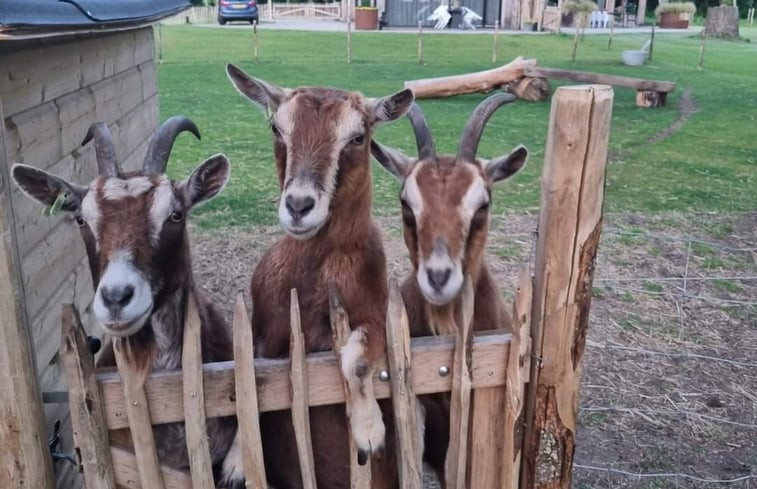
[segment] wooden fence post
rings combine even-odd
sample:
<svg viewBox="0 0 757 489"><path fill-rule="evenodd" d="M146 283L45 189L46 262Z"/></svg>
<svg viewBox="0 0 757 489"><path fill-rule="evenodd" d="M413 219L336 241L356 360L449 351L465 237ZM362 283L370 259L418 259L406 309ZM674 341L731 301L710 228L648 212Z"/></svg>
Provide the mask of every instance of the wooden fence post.
<svg viewBox="0 0 757 489"><path fill-rule="evenodd" d="M85 332L73 305L65 304L62 309L61 324L62 343L61 348L61 360L65 373L69 396L69 403L74 441L86 489L116 489L115 476L110 451L109 437L106 422L103 399L95 378L94 358L90 351Z"/></svg>
<svg viewBox="0 0 757 489"><path fill-rule="evenodd" d="M258 25L258 21L254 21L253 26L253 33L254 55L254 60L255 64L258 64L259 60L259 48L258 33L257 29Z"/></svg>
<svg viewBox="0 0 757 489"><path fill-rule="evenodd" d="M544 165L536 256L531 328L533 359L526 399L524 448L520 488L570 488L574 453L579 384L591 299L594 262L601 231L605 177L613 97L612 88L601 85L559 87L553 96Z"/></svg>
<svg viewBox="0 0 757 489"><path fill-rule="evenodd" d="M47 444L47 430L37 381L31 342L27 331L19 266L20 260L13 233L13 209L11 200L10 165L6 154L2 104L0 101L0 318L0 393L0 455L0 487L17 488L52 489L55 485L49 448Z"/></svg>
<svg viewBox="0 0 757 489"><path fill-rule="evenodd" d="M418 21L418 64L423 64L423 26L422 21Z"/></svg>

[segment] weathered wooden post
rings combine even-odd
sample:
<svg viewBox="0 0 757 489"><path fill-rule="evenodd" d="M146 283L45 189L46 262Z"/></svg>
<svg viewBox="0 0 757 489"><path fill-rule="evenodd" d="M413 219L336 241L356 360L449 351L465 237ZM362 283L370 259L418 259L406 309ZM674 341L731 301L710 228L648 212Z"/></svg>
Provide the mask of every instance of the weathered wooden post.
<svg viewBox="0 0 757 489"><path fill-rule="evenodd" d="M698 70L702 70L705 48L705 43L707 34L706 33L706 29L702 29L701 34L701 40L699 56L697 67Z"/></svg>
<svg viewBox="0 0 757 489"><path fill-rule="evenodd" d="M254 21L253 26L253 33L254 55L254 60L255 64L258 64L259 60L259 46L257 26L258 26L258 21Z"/></svg>
<svg viewBox="0 0 757 489"><path fill-rule="evenodd" d="M423 64L423 26L422 21L418 21L418 64Z"/></svg>
<svg viewBox="0 0 757 489"><path fill-rule="evenodd" d="M52 489L55 485L49 448L47 444L47 430L36 375L32 347L26 324L24 310L22 285L18 279L20 259L13 234L13 212L10 187L10 165L7 158L5 145L4 124L0 124L0 318L0 387L0 444L3 448L0 452L0 487L14 489L29 488ZM2 106L0 102L0 121L4 120Z"/></svg>
<svg viewBox="0 0 757 489"><path fill-rule="evenodd" d="M85 331L72 304L65 304L62 309L61 324L62 345L61 350L61 359L66 377L74 442L85 484L86 489L115 489L116 485L107 429L103 399L95 378L94 358L89 349Z"/></svg>
<svg viewBox="0 0 757 489"><path fill-rule="evenodd" d="M520 488L570 488L575 441L579 384L591 299L594 263L601 230L606 167L613 97L612 88L602 85L559 87L553 96L544 165L535 267L531 330L533 358L525 407L525 431L522 470Z"/></svg>
<svg viewBox="0 0 757 489"><path fill-rule="evenodd" d="M347 3L347 63L350 64L352 60L352 45L351 40L352 32L351 34L352 26L352 8L351 8L353 0L348 0Z"/></svg>
<svg viewBox="0 0 757 489"><path fill-rule="evenodd" d="M492 59L492 64L497 64L498 44L498 39L499 21L495 19L494 31L493 36Z"/></svg>

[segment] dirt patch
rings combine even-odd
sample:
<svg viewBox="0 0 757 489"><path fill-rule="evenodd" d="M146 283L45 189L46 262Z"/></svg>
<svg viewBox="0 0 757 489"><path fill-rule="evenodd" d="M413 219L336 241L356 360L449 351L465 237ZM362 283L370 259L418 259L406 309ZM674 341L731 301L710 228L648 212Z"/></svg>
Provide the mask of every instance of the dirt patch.
<svg viewBox="0 0 757 489"><path fill-rule="evenodd" d="M689 119L698 109L692 98L690 89L686 89L683 93L679 101L679 117L667 128L659 132L648 140L646 144L653 144L663 140L682 128Z"/></svg>
<svg viewBox="0 0 757 489"><path fill-rule="evenodd" d="M624 474L685 474L701 479L732 480L757 472L757 264L757 212L730 214L607 214L599 249L584 361L574 475L574 488L620 488L715 487L711 484L680 476L642 477ZM258 227L247 230L237 229L192 233L197 281L209 291L229 319L235 294L242 288L248 296L249 278L262 253L280 235L276 227ZM520 268L532 266L537 216L505 214L494 219L488 246L489 264L507 298L511 298ZM388 218L379 220L384 233L390 278L402 279L410 269L398 219Z"/></svg>

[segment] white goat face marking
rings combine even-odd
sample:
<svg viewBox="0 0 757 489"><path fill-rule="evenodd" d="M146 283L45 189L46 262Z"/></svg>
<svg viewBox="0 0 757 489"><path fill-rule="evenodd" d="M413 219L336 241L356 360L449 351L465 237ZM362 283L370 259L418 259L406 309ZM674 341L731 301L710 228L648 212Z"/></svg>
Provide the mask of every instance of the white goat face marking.
<svg viewBox="0 0 757 489"><path fill-rule="evenodd" d="M99 246L99 229L100 211L96 199L96 192L91 186L81 203L81 216L88 225L95 239L96 246Z"/></svg>
<svg viewBox="0 0 757 489"><path fill-rule="evenodd" d="M459 210L462 217L462 221L466 226L464 234L467 236L468 228L473 217L476 212L483 205L488 203L489 198L486 183L483 178L479 173L475 173L473 182L469 187L463 197Z"/></svg>
<svg viewBox="0 0 757 489"><path fill-rule="evenodd" d="M167 177L161 176L154 190L152 202L150 210L150 242L155 249L158 244L160 232L163 225L178 205L178 201L175 196L171 182Z"/></svg>
<svg viewBox="0 0 757 489"><path fill-rule="evenodd" d="M422 293L429 302L435 305L445 305L455 299L461 290L464 280L462 256L451 257L447 246L436 246L429 257L419 257L419 265L416 277Z"/></svg>
<svg viewBox="0 0 757 489"><path fill-rule="evenodd" d="M406 179L402 191L402 198L410 207L417 221L419 222L423 214L424 208L423 196L422 195L416 179L419 169L427 162L421 162L415 165Z"/></svg>
<svg viewBox="0 0 757 489"><path fill-rule="evenodd" d="M148 177L133 177L128 179L112 178L106 180L103 185L103 197L107 200L119 200L128 197L137 197L149 191L154 186Z"/></svg>
<svg viewBox="0 0 757 489"><path fill-rule="evenodd" d="M153 301L150 283L138 270L134 264L132 256L126 249L115 252L108 265L103 272L95 294L93 309L95 316L105 331L115 336L129 336L140 330L149 317L153 307Z"/></svg>

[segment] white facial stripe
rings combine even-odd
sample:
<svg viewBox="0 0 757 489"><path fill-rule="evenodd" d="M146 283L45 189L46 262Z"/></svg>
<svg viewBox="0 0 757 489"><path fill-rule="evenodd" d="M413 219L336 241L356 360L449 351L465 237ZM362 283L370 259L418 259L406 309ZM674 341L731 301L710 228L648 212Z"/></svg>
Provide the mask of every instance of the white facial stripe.
<svg viewBox="0 0 757 489"><path fill-rule="evenodd" d="M85 196L81 205L81 216L88 224L95 238L97 246L99 247L99 227L100 213L96 198L96 192L91 187L90 190Z"/></svg>
<svg viewBox="0 0 757 489"><path fill-rule="evenodd" d="M467 190L462 199L460 206L460 211L464 217L463 222L469 222L475 213L488 199L486 185L482 177L476 172L473 182Z"/></svg>
<svg viewBox="0 0 757 489"><path fill-rule="evenodd" d="M416 180L419 169L423 166L424 162L415 165L406 179L403 190L402 197L411 208L417 219L420 219L424 210L424 205L423 198Z"/></svg>
<svg viewBox="0 0 757 489"><path fill-rule="evenodd" d="M127 336L139 330L149 318L153 305L151 286L133 264L131 253L127 250L118 250L114 254L105 270L104 270L96 291L93 303L93 311L98 321L108 333L118 336ZM129 300L117 307L109 306L103 295L104 291L113 291L120 290L126 287L132 288L133 294Z"/></svg>
<svg viewBox="0 0 757 489"><path fill-rule="evenodd" d="M128 197L137 197L145 193L151 189L153 185L148 177L134 177L129 179L111 178L107 179L103 185L103 197L107 200L119 200Z"/></svg>
<svg viewBox="0 0 757 489"><path fill-rule="evenodd" d="M339 121L340 121L336 128L336 136L337 144L346 145L356 134L362 134L364 130L363 118L361 114L347 105L344 105L340 115Z"/></svg>
<svg viewBox="0 0 757 489"><path fill-rule="evenodd" d="M176 203L176 200L170 180L166 176L161 176L159 182L156 186L153 195L152 205L150 209L150 239L153 247L157 246L160 232L164 223L173 211Z"/></svg>

